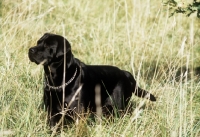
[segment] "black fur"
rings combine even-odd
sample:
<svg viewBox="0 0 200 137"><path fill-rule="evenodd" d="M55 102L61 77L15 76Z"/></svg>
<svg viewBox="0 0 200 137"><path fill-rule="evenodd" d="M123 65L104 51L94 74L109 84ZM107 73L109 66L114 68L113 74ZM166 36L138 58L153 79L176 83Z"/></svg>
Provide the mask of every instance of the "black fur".
<svg viewBox="0 0 200 137"><path fill-rule="evenodd" d="M95 86L100 85L100 94L101 102L103 113L107 113L106 111L112 112L112 110L114 107L118 110L123 110L127 105L133 93L139 97L146 97L152 101L156 101L155 97L151 94L144 90L138 87L134 78L131 73L114 66L98 65L87 65L82 62L78 59L74 58L71 49L69 42L62 36L48 33L45 33L38 41L36 46L29 49L29 59L37 64L43 63L45 74L44 98L44 102L48 112L48 116L50 127L54 127L59 121L61 117L63 92L62 88L54 89L49 86L56 87L62 85L64 68L64 45L66 49L66 71L65 80L66 82L70 81L68 85L65 86L65 107L69 110L66 116L68 118L75 113L79 114L88 110L88 109L93 112L96 112L95 94ZM69 103L76 92L80 85L82 85L81 89L70 106L69 107Z"/></svg>

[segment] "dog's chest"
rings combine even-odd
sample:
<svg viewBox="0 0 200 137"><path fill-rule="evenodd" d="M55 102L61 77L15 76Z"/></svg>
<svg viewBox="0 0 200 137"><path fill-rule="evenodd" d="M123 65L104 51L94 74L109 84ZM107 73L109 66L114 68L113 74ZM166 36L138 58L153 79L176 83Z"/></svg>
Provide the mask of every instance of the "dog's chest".
<svg viewBox="0 0 200 137"><path fill-rule="evenodd" d="M74 94L71 94L65 97L65 109L72 110L76 112L78 112L82 111L83 107L83 101L81 99L81 94L76 94L78 95Z"/></svg>

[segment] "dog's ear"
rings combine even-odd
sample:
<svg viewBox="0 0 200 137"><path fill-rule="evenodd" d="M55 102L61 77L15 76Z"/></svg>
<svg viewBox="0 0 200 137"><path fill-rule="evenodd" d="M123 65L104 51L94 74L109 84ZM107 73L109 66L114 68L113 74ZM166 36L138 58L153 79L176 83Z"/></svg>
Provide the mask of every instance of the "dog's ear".
<svg viewBox="0 0 200 137"><path fill-rule="evenodd" d="M71 52L71 48L70 43L66 40L68 39L63 38L65 37L59 36L60 37L56 40L58 40L58 44L57 48L56 55L57 58L64 55L64 53L67 54L69 52ZM66 50L65 52L64 50L64 46Z"/></svg>
<svg viewBox="0 0 200 137"><path fill-rule="evenodd" d="M66 55L66 62L68 69L73 62L73 55L71 51L71 47L69 42L64 37L60 36L59 35L57 39L58 41L57 49L56 54L57 59L59 57L63 57L64 55L65 53ZM66 50L65 52L64 50L64 46Z"/></svg>
<svg viewBox="0 0 200 137"><path fill-rule="evenodd" d="M45 42L45 44L50 45L51 45L52 49L53 47L53 52L56 58L63 57L64 55L65 54L66 54L66 58L67 66L69 67L73 61L73 55L72 55L70 43L63 37L59 35L49 33L45 33L42 38ZM65 52L64 50L64 46L66 50Z"/></svg>
<svg viewBox="0 0 200 137"><path fill-rule="evenodd" d="M64 55L64 46L66 47L66 51L65 51L66 53L70 51L71 49L70 43L63 37L62 36L50 33L45 33L40 39L39 41L45 41L45 44L51 44L56 46L56 50L55 53L57 58Z"/></svg>

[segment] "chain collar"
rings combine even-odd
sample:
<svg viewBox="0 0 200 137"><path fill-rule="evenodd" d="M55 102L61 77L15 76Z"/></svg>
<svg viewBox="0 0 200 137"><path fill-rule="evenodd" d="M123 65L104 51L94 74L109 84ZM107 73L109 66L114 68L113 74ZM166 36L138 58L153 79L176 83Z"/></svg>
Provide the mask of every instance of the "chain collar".
<svg viewBox="0 0 200 137"><path fill-rule="evenodd" d="M52 86L50 85L46 82L44 82L45 85L51 89L56 89L54 90L60 89L64 86L66 86L70 84L74 79L76 75L77 71L77 67L73 76L69 81L64 84L60 86Z"/></svg>

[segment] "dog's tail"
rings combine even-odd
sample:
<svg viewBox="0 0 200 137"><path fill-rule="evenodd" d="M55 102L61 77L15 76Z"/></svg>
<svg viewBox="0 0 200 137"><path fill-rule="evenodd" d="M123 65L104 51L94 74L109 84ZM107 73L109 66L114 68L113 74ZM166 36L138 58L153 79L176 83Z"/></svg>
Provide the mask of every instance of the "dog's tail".
<svg viewBox="0 0 200 137"><path fill-rule="evenodd" d="M141 87L136 86L135 91L133 92L136 96L148 99L152 101L156 101L156 98L153 96L155 95L153 95L147 91L140 88Z"/></svg>
<svg viewBox="0 0 200 137"><path fill-rule="evenodd" d="M156 98L153 96L155 95L153 95L147 91L142 89L139 87L138 87L134 78L130 72L126 71L124 71L125 74L129 79L131 83L133 89L132 89L134 94L139 97L148 99L152 101L156 101Z"/></svg>

